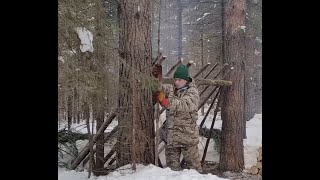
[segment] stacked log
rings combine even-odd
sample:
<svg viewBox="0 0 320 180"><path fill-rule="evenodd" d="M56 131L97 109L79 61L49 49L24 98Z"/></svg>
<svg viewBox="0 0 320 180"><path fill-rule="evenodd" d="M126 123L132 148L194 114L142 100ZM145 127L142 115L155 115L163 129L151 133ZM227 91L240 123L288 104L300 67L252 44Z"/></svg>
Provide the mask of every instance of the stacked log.
<svg viewBox="0 0 320 180"><path fill-rule="evenodd" d="M252 174L258 174L262 175L262 148L261 146L258 150L259 155L257 159L257 163L256 165L251 167L250 172Z"/></svg>

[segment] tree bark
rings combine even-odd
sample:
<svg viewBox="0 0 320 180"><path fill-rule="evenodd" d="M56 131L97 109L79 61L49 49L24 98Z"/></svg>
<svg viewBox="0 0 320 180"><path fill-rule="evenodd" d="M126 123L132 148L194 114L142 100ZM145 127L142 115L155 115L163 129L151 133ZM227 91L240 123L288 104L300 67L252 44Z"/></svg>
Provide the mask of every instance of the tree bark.
<svg viewBox="0 0 320 180"><path fill-rule="evenodd" d="M89 140L89 146L90 150L89 159L90 159L89 164L89 171L88 178L90 178L92 170L94 169L95 165L93 150L94 143L93 140L93 136L95 135L90 135Z"/></svg>
<svg viewBox="0 0 320 180"><path fill-rule="evenodd" d="M177 16L178 24L178 60L181 60L182 56L182 13L183 9L182 5L181 0L179 0L177 1L178 9L178 18Z"/></svg>
<svg viewBox="0 0 320 180"><path fill-rule="evenodd" d="M123 51L123 59L120 60L119 83L119 107L122 111L119 115L118 121L119 130L118 141L116 151L117 153L116 158L117 166L121 166L132 163L132 147L140 147L134 150L135 163L148 164L154 164L154 159L155 155L154 148L154 139L155 135L154 128L154 117L152 103L152 92L148 83L151 76L151 68L145 68L152 66L151 45L151 2L147 0L138 0L134 1L128 0L119 0L119 23L120 27L119 48L122 53ZM133 122L135 122L135 128L131 127ZM136 78L134 80L132 76L133 72ZM136 91L133 93L133 89Z"/></svg>
<svg viewBox="0 0 320 180"><path fill-rule="evenodd" d="M202 28L201 30L201 40L200 38L201 44L201 64L203 68L204 65L204 48L203 35ZM204 113L204 105L201 109L201 114L203 117ZM204 74L202 72L202 78L204 78ZM203 91L203 88L202 89Z"/></svg>
<svg viewBox="0 0 320 180"><path fill-rule="evenodd" d="M254 20L247 18L246 19L246 61L245 82L245 110L244 119L245 121L249 121L254 115L256 111L256 106L255 101L257 97L255 91L254 80L257 74L257 73L254 72L259 61L258 56L254 55L255 49L255 41L256 41L255 37L256 37L254 32L256 31L254 27L252 27L252 23L249 22ZM252 8L250 7L254 4L250 3L247 3L247 10L248 14L251 14Z"/></svg>
<svg viewBox="0 0 320 180"><path fill-rule="evenodd" d="M80 118L81 120L80 113L81 115L80 111L81 113L80 104L80 100L77 100L77 105L78 103L77 108L77 124L80 124Z"/></svg>
<svg viewBox="0 0 320 180"><path fill-rule="evenodd" d="M72 114L73 124L76 124L77 120L76 122L76 105L75 107L76 103L75 100L76 102L76 88L73 88L72 94L73 92L72 99Z"/></svg>
<svg viewBox="0 0 320 180"><path fill-rule="evenodd" d="M95 5L96 17L94 22L96 31L96 35L95 36L97 40L93 41L95 49L94 55L97 62L93 64L97 72L96 80L97 86L94 95L93 102L93 106L95 106L93 113L97 124L96 127L96 135L99 135L94 143L96 144L96 162L94 170L94 175L98 175L104 167L104 131L100 132L99 131L102 127L104 123L105 113L107 106L107 93L109 90L107 84L108 80L108 76L106 68L108 60L108 57L106 51L107 49L104 40L99 40L108 38L105 29L106 24L104 20L103 20L106 15L106 11L103 4L103 1L96 1Z"/></svg>
<svg viewBox="0 0 320 180"><path fill-rule="evenodd" d="M86 125L88 134L92 134L90 132L90 112L89 103L86 101L85 101L83 106L85 107L83 107L84 113L84 118L86 121Z"/></svg>
<svg viewBox="0 0 320 180"><path fill-rule="evenodd" d="M225 1L223 0L221 0L221 19L222 35L221 33L222 37L221 35L222 39L222 44L221 51L222 49L221 55L222 63L224 64L226 63L225 56L225 24L224 26L225 20Z"/></svg>
<svg viewBox="0 0 320 180"><path fill-rule="evenodd" d="M244 166L243 132L244 92L244 73L245 51L245 35L244 33L246 1L244 0L230 0L226 8L225 28L226 32L225 46L226 50L225 55L226 61L231 67L231 71L226 75L226 80L232 81L232 87L223 87L223 99L221 116L223 121L222 126L221 152L220 155L219 169L223 171L230 171L239 172L243 170Z"/></svg>
<svg viewBox="0 0 320 180"><path fill-rule="evenodd" d="M73 117L72 112L72 96L69 95L67 98L67 112L68 126L68 130L72 129L71 128L72 120L72 115Z"/></svg>
<svg viewBox="0 0 320 180"><path fill-rule="evenodd" d="M104 167L104 134L103 131L98 139L97 137L97 142L93 142L96 143L96 164L95 169L100 169ZM100 107L97 108L97 112L94 113L97 124L96 126L96 130L98 133L98 131L101 127L104 121L104 117L105 115L103 105L99 104Z"/></svg>

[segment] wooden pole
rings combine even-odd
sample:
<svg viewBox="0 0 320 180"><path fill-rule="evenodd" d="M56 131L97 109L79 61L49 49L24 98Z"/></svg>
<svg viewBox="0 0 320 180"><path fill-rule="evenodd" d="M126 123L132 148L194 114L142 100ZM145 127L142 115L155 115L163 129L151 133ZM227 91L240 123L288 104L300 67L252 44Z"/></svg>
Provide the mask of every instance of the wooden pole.
<svg viewBox="0 0 320 180"><path fill-rule="evenodd" d="M212 121L209 133L209 137L211 137L211 136L213 129L215 121L218 111L220 99L219 97L217 105L214 112L214 116ZM209 143L210 139L211 138L207 138L207 139L203 155L201 162L201 164L204 164L205 159ZM220 94L220 88L219 90L217 94Z"/></svg>
<svg viewBox="0 0 320 180"><path fill-rule="evenodd" d="M181 63L182 65L182 61L180 60L173 66L172 66L168 73L164 76L167 77L169 77L175 70Z"/></svg>
<svg viewBox="0 0 320 180"><path fill-rule="evenodd" d="M112 131L106 136L103 143L104 143L112 137L115 132L117 132L118 128L118 126L117 126L115 127L114 127ZM83 166L88 162L89 158L88 154L84 159L82 163L83 165ZM93 154L97 153L96 152L94 148L93 150Z"/></svg>
<svg viewBox="0 0 320 180"><path fill-rule="evenodd" d="M104 160L104 164L111 158L114 153L115 153L116 149L115 147L117 146L115 144L110 151L105 157Z"/></svg>
<svg viewBox="0 0 320 180"><path fill-rule="evenodd" d="M91 151L89 158L90 156L89 169L88 178L90 178L91 174L94 164L93 148L94 143L93 142L93 136L95 135L91 135L89 139L90 153Z"/></svg>
<svg viewBox="0 0 320 180"><path fill-rule="evenodd" d="M226 65L225 63L224 65L215 76L213 79L213 81L216 77L217 79L217 77L222 71ZM200 92L200 96L202 96L202 95L210 86L211 85L208 85ZM227 75L224 75L222 79L225 79L223 78ZM227 74L229 71L226 73Z"/></svg>
<svg viewBox="0 0 320 180"><path fill-rule="evenodd" d="M208 63L200 69L193 77L194 78L198 77L200 74L201 73L206 69L207 69L207 67L212 63Z"/></svg>
<svg viewBox="0 0 320 180"><path fill-rule="evenodd" d="M219 71L214 77L213 80L216 78L217 78L217 77L222 71L226 65L225 63L223 66ZM200 96L211 86L209 85L208 85L201 91Z"/></svg>
<svg viewBox="0 0 320 180"><path fill-rule="evenodd" d="M116 113L114 112L113 111L103 123L96 134L93 138L93 142L97 142L96 141L101 135L108 126L116 116ZM71 169L74 170L88 154L90 150L89 147L90 149L89 142L85 147L80 153L79 155L74 161L71 165Z"/></svg>
<svg viewBox="0 0 320 180"><path fill-rule="evenodd" d="M218 76L222 71L228 64L224 64L223 66L214 77L213 79L217 78Z"/></svg>
<svg viewBox="0 0 320 180"><path fill-rule="evenodd" d="M199 107L202 107L210 97L215 91L219 86L217 86L203 99L204 100L200 102Z"/></svg>
<svg viewBox="0 0 320 180"><path fill-rule="evenodd" d="M160 30L161 16L161 0L159 2L159 13L158 17L159 15L158 22L159 20L158 31L158 55L160 55Z"/></svg>
<svg viewBox="0 0 320 180"><path fill-rule="evenodd" d="M159 153L158 148L159 144L158 144L160 137L159 139L160 134L159 136L159 131L156 131L155 146L155 165L158 166L158 159ZM156 113L155 117L156 115L156 129L160 128L159 127L160 112L159 103L156 103L156 107L155 109Z"/></svg>
<svg viewBox="0 0 320 180"><path fill-rule="evenodd" d="M201 42L201 63L203 67L204 65L204 60L203 55L204 57L204 51L203 53L204 49L203 44L204 44L203 41L203 36L202 27L201 29L201 40L200 38ZM201 115L205 114L204 113L204 105L201 109ZM202 74L202 78L205 79L204 76L203 71Z"/></svg>
<svg viewBox="0 0 320 180"><path fill-rule="evenodd" d="M221 86L231 86L232 84L232 82L231 81L219 80L203 79L194 79L197 85L204 85ZM171 84L173 85L174 83L174 79L172 78L163 78L162 81L163 84Z"/></svg>
<svg viewBox="0 0 320 180"><path fill-rule="evenodd" d="M203 119L200 125L200 127L201 129L203 125L211 109L212 109L216 99L217 98L220 91L220 87L214 98L209 108L206 113L206 114Z"/></svg>
<svg viewBox="0 0 320 180"><path fill-rule="evenodd" d="M213 71L217 66L218 64L217 62L210 70L203 78L204 79L206 79Z"/></svg>
<svg viewBox="0 0 320 180"><path fill-rule="evenodd" d="M111 160L108 164L108 165L112 165L116 160L115 156L112 160L111 158Z"/></svg>

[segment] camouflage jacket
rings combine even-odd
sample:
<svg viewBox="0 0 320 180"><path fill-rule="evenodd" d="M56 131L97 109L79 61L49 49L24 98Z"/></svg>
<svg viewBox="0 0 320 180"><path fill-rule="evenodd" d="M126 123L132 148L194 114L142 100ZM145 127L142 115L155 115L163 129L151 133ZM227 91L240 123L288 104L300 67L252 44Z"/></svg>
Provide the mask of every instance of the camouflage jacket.
<svg viewBox="0 0 320 180"><path fill-rule="evenodd" d="M197 145L199 141L199 130L196 122L198 118L198 106L200 100L198 90L193 79L193 81L188 84L187 87L179 89L171 90L169 94L169 98L170 104L168 108L168 116L166 121L164 127L162 134L168 147L185 147L190 146Z"/></svg>

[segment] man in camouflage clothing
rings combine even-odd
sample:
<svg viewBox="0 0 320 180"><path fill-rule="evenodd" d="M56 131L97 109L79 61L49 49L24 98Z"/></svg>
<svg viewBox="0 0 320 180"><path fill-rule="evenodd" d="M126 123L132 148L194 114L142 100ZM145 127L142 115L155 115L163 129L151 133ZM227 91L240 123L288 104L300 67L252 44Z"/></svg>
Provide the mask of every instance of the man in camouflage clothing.
<svg viewBox="0 0 320 180"><path fill-rule="evenodd" d="M202 172L200 160L200 155L198 151L199 135L199 131L198 127L196 123L198 116L197 116L199 101L199 94L193 79L189 77L188 70L186 66L182 65L177 68L174 74L175 86L174 90L170 90L169 93L168 98L163 97L159 97L160 105L167 107L168 112L168 116L166 121L161 131L161 135L163 139L166 143L166 147L165 151L167 167L169 167L173 170L181 170L180 162L180 158L181 152L184 157L188 168L197 170L198 172Z"/></svg>

